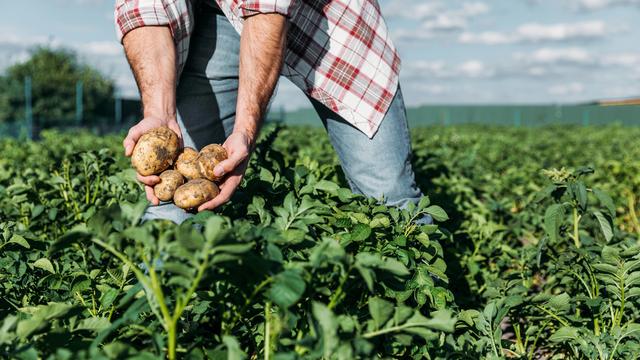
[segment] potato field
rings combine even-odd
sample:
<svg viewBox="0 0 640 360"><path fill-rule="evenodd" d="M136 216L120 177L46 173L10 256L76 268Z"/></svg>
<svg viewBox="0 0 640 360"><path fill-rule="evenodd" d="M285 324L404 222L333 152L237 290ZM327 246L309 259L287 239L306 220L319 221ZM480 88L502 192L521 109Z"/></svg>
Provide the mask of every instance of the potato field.
<svg viewBox="0 0 640 360"><path fill-rule="evenodd" d="M122 136L97 137L88 133L46 132L37 143L11 139L0 140L0 359L341 359L639 359L640 347L640 129L614 126L526 128L464 126L416 128L412 132L415 171L426 197L416 206L401 211L351 193L323 129L269 125L263 132L243 184L231 202L217 212L202 212L179 227L166 221L139 222L147 204L129 160L122 155ZM417 226L415 220L428 212L437 224Z"/></svg>

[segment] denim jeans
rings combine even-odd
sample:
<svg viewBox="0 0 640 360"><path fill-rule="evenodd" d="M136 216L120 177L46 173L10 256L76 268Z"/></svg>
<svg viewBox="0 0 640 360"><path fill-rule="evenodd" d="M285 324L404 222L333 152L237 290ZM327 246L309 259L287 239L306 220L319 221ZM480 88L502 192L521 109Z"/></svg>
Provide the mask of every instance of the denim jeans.
<svg viewBox="0 0 640 360"><path fill-rule="evenodd" d="M240 37L226 18L210 8L205 7L197 12L194 32L186 65L181 76L177 92L177 106L178 118L185 145L198 149L210 143L223 143L232 130L234 125L238 86ZM332 144L336 151L350 187L356 193L384 200L387 205L403 207L409 202L417 202L422 195L416 184L411 162L411 146L404 102L399 88L396 96L376 135L371 139L317 101L311 100L324 125ZM149 206L144 219L167 219L179 224L192 215L170 203L163 203L158 206ZM420 223L430 223L430 217L426 217Z"/></svg>

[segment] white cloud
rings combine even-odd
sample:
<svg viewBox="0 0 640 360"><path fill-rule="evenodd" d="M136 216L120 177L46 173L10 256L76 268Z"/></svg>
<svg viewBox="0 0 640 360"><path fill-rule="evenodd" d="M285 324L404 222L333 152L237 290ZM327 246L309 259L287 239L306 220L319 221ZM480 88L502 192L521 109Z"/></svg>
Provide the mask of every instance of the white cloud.
<svg viewBox="0 0 640 360"><path fill-rule="evenodd" d="M606 25L603 21L592 21L573 23L548 24L530 23L524 24L520 26L513 32L509 33L490 31L477 33L466 32L459 35L458 42L468 44L478 44L493 45L523 43L556 42L563 42L579 40L590 40L602 38L613 32Z"/></svg>
<svg viewBox="0 0 640 360"><path fill-rule="evenodd" d="M495 76L495 70L479 60L471 60L465 61L459 64L452 65L440 60L434 61L416 61L407 65L407 74L411 77L434 78L444 79L455 78L485 78Z"/></svg>
<svg viewBox="0 0 640 360"><path fill-rule="evenodd" d="M95 41L82 44L77 46L77 49L82 52L94 55L115 56L120 56L124 54L122 45L116 41Z"/></svg>
<svg viewBox="0 0 640 360"><path fill-rule="evenodd" d="M532 53L527 54L521 53L516 53L514 57L517 61L521 61L526 63L543 64L574 63L572 64L589 64L594 62L593 55L584 49L571 47L572 48L545 48L539 49Z"/></svg>
<svg viewBox="0 0 640 360"><path fill-rule="evenodd" d="M608 66L617 66L633 68L638 69L640 68L640 53L622 53L620 54L610 54L604 55L601 61L603 65Z"/></svg>
<svg viewBox="0 0 640 360"><path fill-rule="evenodd" d="M427 20L422 24L422 28L429 31L450 31L461 30L467 27L467 22L464 17L456 16L449 14L443 13L438 15L432 19Z"/></svg>
<svg viewBox="0 0 640 360"><path fill-rule="evenodd" d="M549 94L557 96L561 96L576 95L580 94L584 92L585 88L583 84L579 82L572 82L574 83L562 84L556 85L549 87L548 92Z"/></svg>
<svg viewBox="0 0 640 360"><path fill-rule="evenodd" d="M494 70L487 67L483 62L476 60L470 60L461 64L458 69L459 73L467 77L473 78L486 77L490 77L494 74Z"/></svg>
<svg viewBox="0 0 640 360"><path fill-rule="evenodd" d="M589 10L595 10L617 6L631 5L640 6L640 0L571 0L571 3L576 7L580 9Z"/></svg>
<svg viewBox="0 0 640 360"><path fill-rule="evenodd" d="M397 38L405 40L408 39L418 40L431 38L438 34L463 31L469 27L470 19L489 12L489 6L483 2L465 2L456 7L452 7L451 3L447 3L440 1L435 1L408 6L406 1L395 1L385 8L384 14L390 18L397 18L416 21L419 23L417 28L410 31L402 30L398 31L394 34Z"/></svg>

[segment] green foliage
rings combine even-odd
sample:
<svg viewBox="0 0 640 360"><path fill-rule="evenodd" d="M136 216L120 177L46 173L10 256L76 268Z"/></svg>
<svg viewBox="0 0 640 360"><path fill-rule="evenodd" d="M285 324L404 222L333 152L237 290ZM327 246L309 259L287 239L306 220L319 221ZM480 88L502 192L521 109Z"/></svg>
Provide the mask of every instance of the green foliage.
<svg viewBox="0 0 640 360"><path fill-rule="evenodd" d="M164 221L140 222L145 206L141 190L120 151L120 137L97 138L86 134L46 133L40 143L0 141L0 357L67 359L165 358L206 359L368 359L372 358L455 359L636 359L640 353L640 241L634 194L640 192L640 153L634 145L640 130L611 127L585 130L569 128L511 130L507 129L437 128L414 132L415 166L420 184L430 196L403 210L388 207L350 192L328 141L314 129L269 127L257 147L243 184L232 201L217 213L203 212L180 226ZM429 213L437 225L418 225L417 220Z"/></svg>
<svg viewBox="0 0 640 360"><path fill-rule="evenodd" d="M96 70L87 65L80 63L74 53L68 50L40 47L33 50L30 57L27 61L13 65L5 70L5 75L0 78L0 122L24 119L25 114L24 83L26 77L31 77L32 81L33 117L42 121L60 121L71 123L75 120L76 106L76 83L81 80L83 84L83 101L84 115L88 118L93 117L110 109L109 101L113 95L114 83Z"/></svg>

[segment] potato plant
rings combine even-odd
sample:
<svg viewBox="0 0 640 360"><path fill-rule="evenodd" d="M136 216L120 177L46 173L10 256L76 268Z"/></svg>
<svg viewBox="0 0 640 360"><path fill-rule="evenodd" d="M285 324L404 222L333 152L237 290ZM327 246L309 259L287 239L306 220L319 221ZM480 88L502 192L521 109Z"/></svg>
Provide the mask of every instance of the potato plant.
<svg viewBox="0 0 640 360"><path fill-rule="evenodd" d="M141 222L146 203L128 159L121 157L120 136L99 138L89 134L46 133L40 142L0 140L0 358L38 359L392 359L637 359L640 353L640 225L636 198L640 191L640 149L635 146L640 130L631 127L522 129L461 127L418 129L414 132L414 162L420 184L428 196L405 210L390 208L350 192L331 147L319 129L269 126L261 138L242 185L234 198L217 213L202 212L180 226L164 221ZM176 159L175 169L192 172L191 181L201 175L195 150ZM437 225L417 225L416 220L429 213Z"/></svg>

